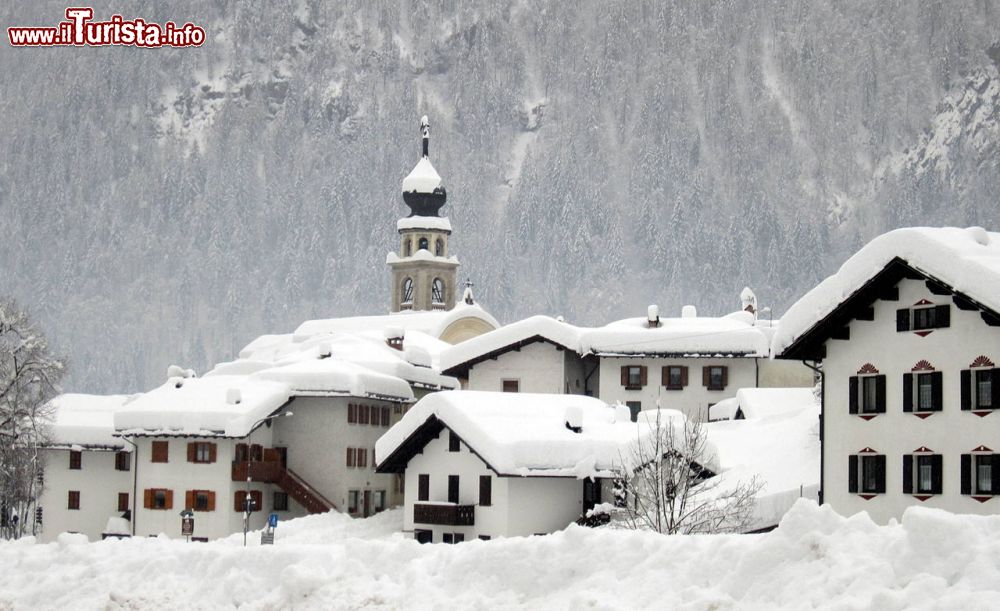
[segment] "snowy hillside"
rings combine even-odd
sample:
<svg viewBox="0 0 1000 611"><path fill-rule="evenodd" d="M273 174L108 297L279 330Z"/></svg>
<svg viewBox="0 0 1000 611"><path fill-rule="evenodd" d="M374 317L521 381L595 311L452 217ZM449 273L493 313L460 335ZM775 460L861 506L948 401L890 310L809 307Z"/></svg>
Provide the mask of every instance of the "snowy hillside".
<svg viewBox="0 0 1000 611"><path fill-rule="evenodd" d="M434 0L388 3L279 0L266 3L120 1L95 8L100 19L114 12L160 22L189 20L205 27L209 42L197 49L72 48L40 49L3 47L0 57L0 204L5 230L0 245L0 290L30 306L60 350L71 356L70 390L123 393L155 387L171 362L203 371L263 332L289 332L305 319L380 312L389 307L385 255L395 242L395 220L404 214L399 187L419 154L418 119L427 113L433 126L432 158L450 192L445 212L456 230L451 243L482 302L504 322L542 312L585 325L641 314L646 303L659 303L664 313L695 302L706 315L734 309L739 289L748 284L778 314L870 237L901 224L1000 227L997 82L1000 59L1000 6L990 2L873 3L868 1L675 3L449 2ZM0 15L7 25L48 25L59 21L67 4L51 1L4 3Z"/></svg>
<svg viewBox="0 0 1000 611"><path fill-rule="evenodd" d="M800 501L772 534L679 536L575 527L550 536L467 542L461 545L420 545L397 532L402 515L395 511L363 522L338 515L314 516L279 526L275 546L243 548L241 538L203 544L151 539L78 544L72 534L51 545L0 542L0 607L42 609L228 608L255 609L401 609L540 608L549 609L758 609L791 608L882 609L994 609L1000 606L1000 517L958 516L932 509L910 508L900 524L877 527L862 514L846 519L812 503Z"/></svg>

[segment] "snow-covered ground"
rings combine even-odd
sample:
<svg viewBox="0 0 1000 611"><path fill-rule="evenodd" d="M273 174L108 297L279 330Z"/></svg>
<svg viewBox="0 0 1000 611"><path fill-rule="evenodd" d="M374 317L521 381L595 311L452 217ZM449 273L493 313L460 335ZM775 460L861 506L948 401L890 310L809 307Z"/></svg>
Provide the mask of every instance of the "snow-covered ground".
<svg viewBox="0 0 1000 611"><path fill-rule="evenodd" d="M761 535L667 537L654 534L575 527L550 536L469 542L459 545L419 545L398 533L402 516L397 509L362 522L339 515L312 516L280 525L274 546L241 547L241 535L207 545L154 539L77 544L72 535L45 546L24 541L0 544L0 609L136 609L299 608L309 609L372 608L594 608L721 609L822 608L851 609L995 609L1000 607L1000 517L957 516L925 508L910 508L900 524L878 527L862 514L847 519L807 501L800 501L773 532Z"/></svg>

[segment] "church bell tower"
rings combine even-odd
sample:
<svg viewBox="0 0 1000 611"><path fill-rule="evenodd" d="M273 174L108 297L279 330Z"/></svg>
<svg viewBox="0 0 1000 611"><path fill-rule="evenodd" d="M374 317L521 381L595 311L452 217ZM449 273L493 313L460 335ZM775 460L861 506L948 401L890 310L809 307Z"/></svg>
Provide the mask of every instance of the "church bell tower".
<svg viewBox="0 0 1000 611"><path fill-rule="evenodd" d="M459 260L449 254L448 244L451 228L448 218L439 216L439 211L446 202L446 191L442 181L429 159L430 128L427 116L421 117L422 157L402 183L403 202L410 208L410 215L397 221L397 230L400 237L398 253L391 251L387 257L392 279L391 298L391 312L412 311L450 310L455 306L456 278Z"/></svg>

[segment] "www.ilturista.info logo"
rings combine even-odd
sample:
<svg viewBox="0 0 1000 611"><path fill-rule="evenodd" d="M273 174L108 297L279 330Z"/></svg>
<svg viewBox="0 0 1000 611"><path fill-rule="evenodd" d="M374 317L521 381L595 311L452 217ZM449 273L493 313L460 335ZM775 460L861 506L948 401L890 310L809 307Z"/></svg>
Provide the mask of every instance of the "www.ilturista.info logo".
<svg viewBox="0 0 1000 611"><path fill-rule="evenodd" d="M170 20L163 24L149 23L140 18L128 20L116 14L107 21L93 22L93 9L88 7L72 7L65 10L66 20L53 27L8 27L7 32L11 46L100 46L115 45L145 47L181 47L202 45L205 40L205 29L189 22L180 27Z"/></svg>

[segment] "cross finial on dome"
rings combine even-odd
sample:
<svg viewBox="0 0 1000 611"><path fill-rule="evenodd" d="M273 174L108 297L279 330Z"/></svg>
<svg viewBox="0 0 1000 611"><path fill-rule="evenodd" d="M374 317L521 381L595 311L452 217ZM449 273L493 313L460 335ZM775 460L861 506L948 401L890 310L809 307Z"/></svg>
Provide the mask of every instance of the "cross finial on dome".
<svg viewBox="0 0 1000 611"><path fill-rule="evenodd" d="M422 155L425 159L429 157L429 123L428 118L425 114L421 119L422 149Z"/></svg>

